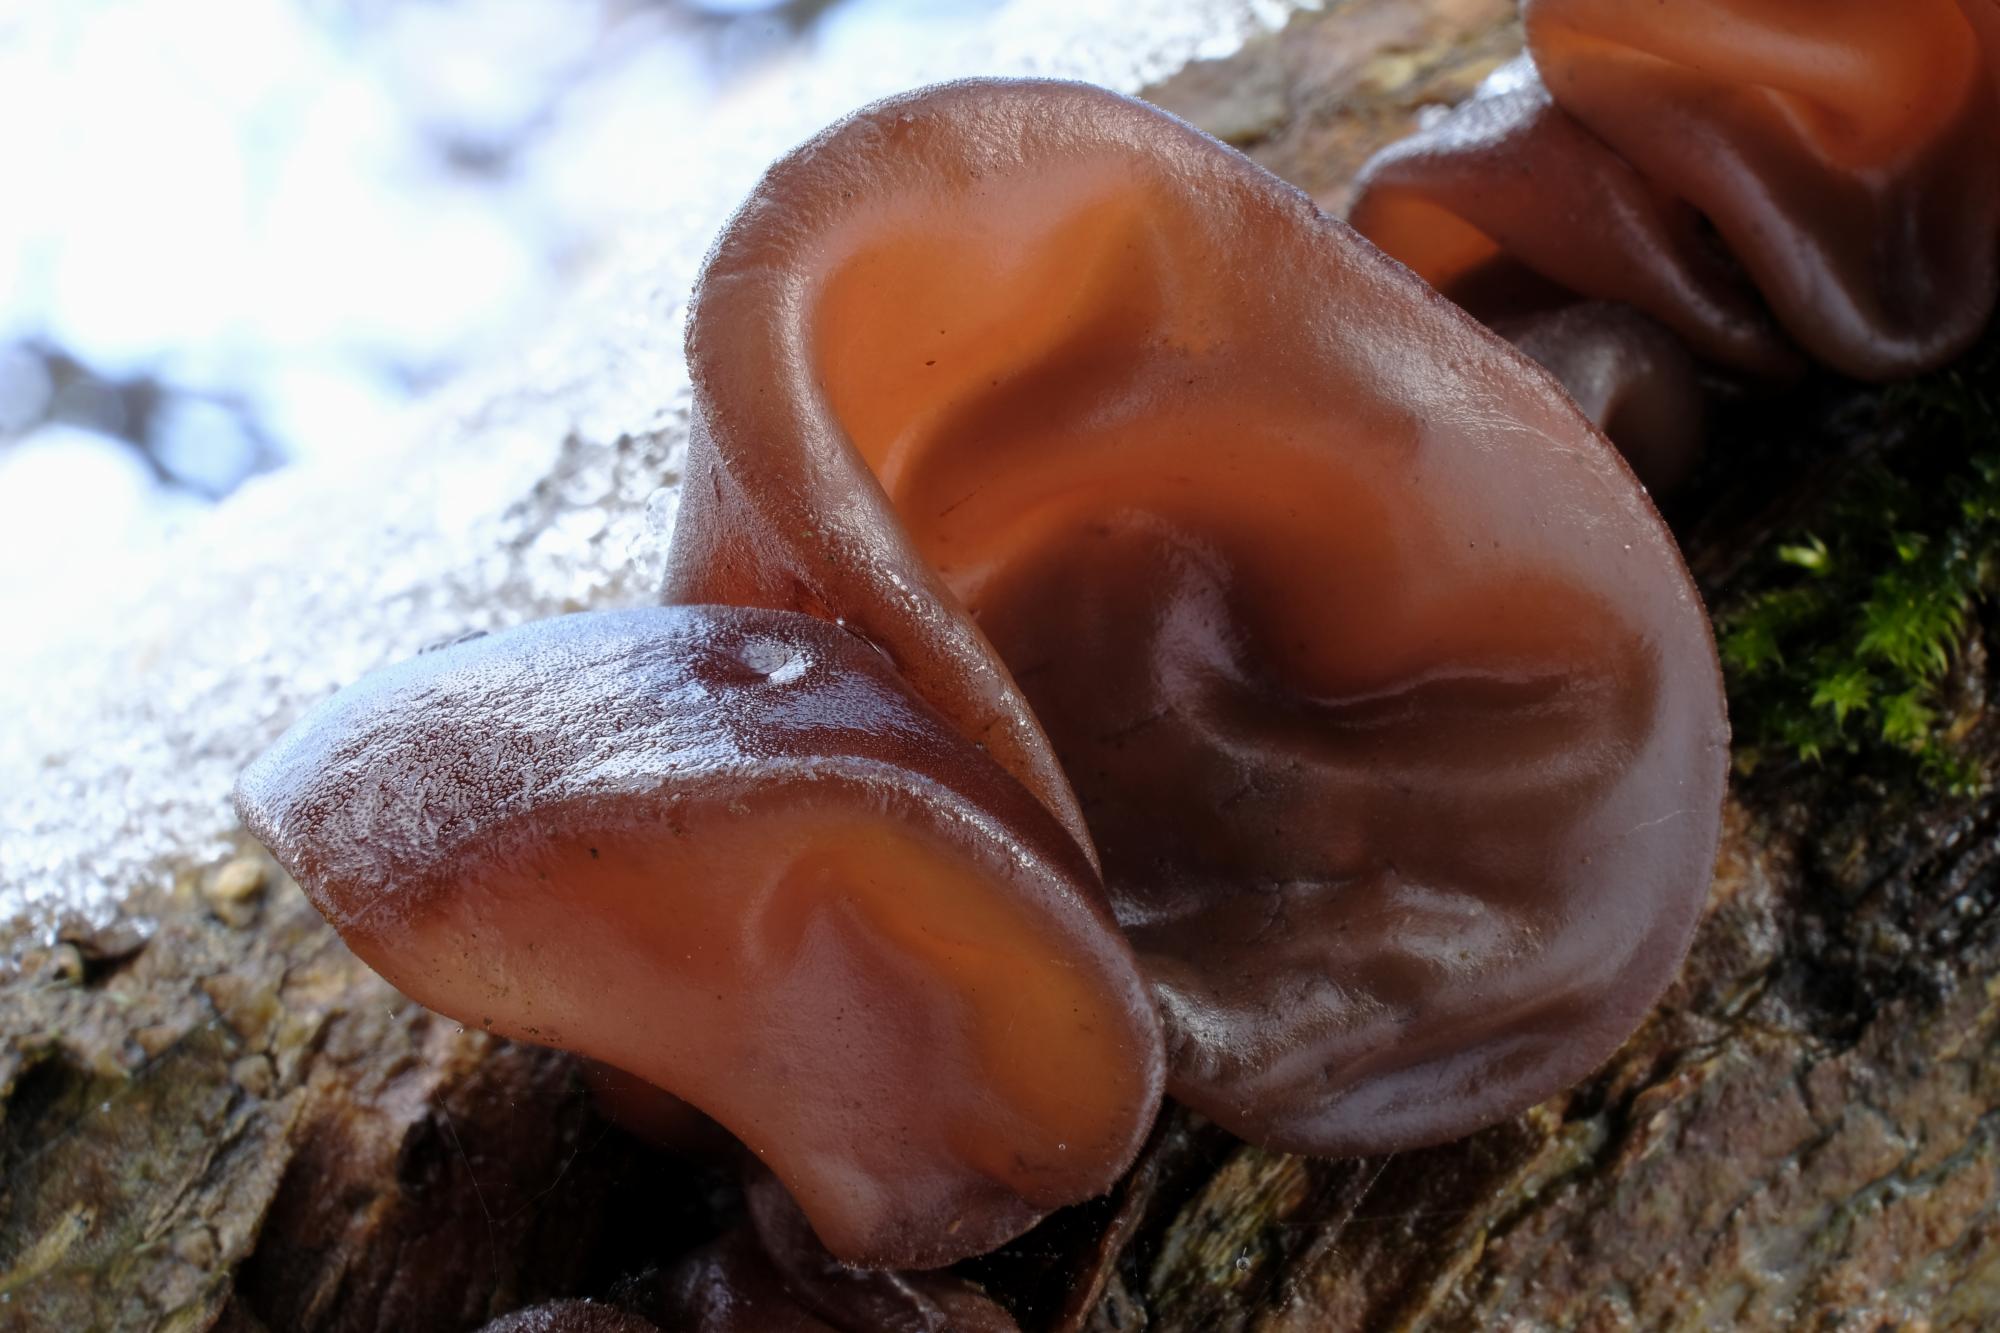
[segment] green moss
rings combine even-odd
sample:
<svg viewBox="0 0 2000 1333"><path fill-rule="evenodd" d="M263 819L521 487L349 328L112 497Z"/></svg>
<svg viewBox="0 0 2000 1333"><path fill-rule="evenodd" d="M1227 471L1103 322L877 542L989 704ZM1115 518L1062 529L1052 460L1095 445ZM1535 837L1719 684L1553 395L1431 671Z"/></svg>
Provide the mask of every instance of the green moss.
<svg viewBox="0 0 2000 1333"><path fill-rule="evenodd" d="M1989 776L1961 743L1977 701L1958 698L1950 683L1983 607L2000 587L2000 337L1994 337L1954 367L1883 392L1881 417L1894 426L1898 441L1855 469L1802 527L1766 545L1718 609L1717 630L1737 736L1736 763L1745 774L1775 762L1857 762L1908 766L1929 786L1959 795L1985 788Z"/></svg>

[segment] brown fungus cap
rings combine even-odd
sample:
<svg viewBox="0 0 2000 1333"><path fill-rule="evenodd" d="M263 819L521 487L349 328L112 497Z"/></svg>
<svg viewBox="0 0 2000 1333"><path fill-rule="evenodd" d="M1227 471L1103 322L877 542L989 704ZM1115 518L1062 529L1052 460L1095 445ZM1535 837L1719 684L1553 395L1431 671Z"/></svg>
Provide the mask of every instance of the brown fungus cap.
<svg viewBox="0 0 2000 1333"><path fill-rule="evenodd" d="M1525 55L1496 72L1475 96L1429 127L1380 151L1362 168L1348 219L1357 230L1485 323L1572 303L1576 293L1650 312L1707 360L1760 377L1784 377L1798 369L1798 359L1739 270L1715 249L1695 208L1662 194L1632 166L1552 101Z"/></svg>
<svg viewBox="0 0 2000 1333"><path fill-rule="evenodd" d="M1971 343L1988 321L2000 283L2000 45L1992 41L1993 0L1654 0L1524 0L1528 45L1555 100L1661 189L1700 208L1794 339L1812 356L1858 378L1891 379L1944 363Z"/></svg>
<svg viewBox="0 0 2000 1333"><path fill-rule="evenodd" d="M1105 1191L1136 1153L1161 1096L1160 1038L1154 1009L1083 853L1037 800L908 691L882 654L829 623L791 614L708 606L566 615L453 646L369 676L313 711L243 774L237 800L245 819L363 959L418 1002L500 1034L570 1048L674 1093L727 1127L790 1188L828 1248L845 1260L885 1266L933 1266L996 1247L1049 1210Z"/></svg>
<svg viewBox="0 0 2000 1333"><path fill-rule="evenodd" d="M1697 367L1683 344L1661 325L1626 304L1588 301L1490 321L1491 328L1557 377L1587 417L1615 443L1638 477L1656 494L1672 494L1689 478L1702 452L1706 399Z"/></svg>
<svg viewBox="0 0 2000 1333"><path fill-rule="evenodd" d="M1595 425L1607 434L1651 491L1668 495L1690 475L1701 451L1705 393L1689 347L1710 361L1756 378L1790 378L1803 366L1737 269L1715 250L1698 214L1686 204L1664 198L1628 164L1552 102L1526 55L1497 70L1474 97L1432 126L1375 154L1359 175L1350 224L1552 373ZM1579 291L1605 299L1578 300Z"/></svg>
<svg viewBox="0 0 2000 1333"><path fill-rule="evenodd" d="M1362 232L1482 316L1491 279L1517 267L1584 296L1630 302L1682 334L1702 357L1733 368L1769 375L1783 363L1742 298L1753 288L1791 339L1810 356L1862 379L1894 379L1942 364L1967 347L1991 317L2000 283L2000 3L1983 0L1524 0L1523 13L1532 68L1408 141L1385 150L1362 171L1352 219ZM1713 253L1701 229L1710 226L1729 260Z"/></svg>
<svg viewBox="0 0 2000 1333"><path fill-rule="evenodd" d="M1100 859L1109 893L1165 1011L1173 1093L1247 1138L1302 1152L1360 1154L1446 1140L1518 1110L1587 1074L1633 1029L1675 972L1706 894L1727 755L1721 688L1707 622L1669 536L1629 471L1546 374L1282 183L1236 153L1146 105L1078 84L979 81L927 89L859 112L775 165L716 244L697 289L688 338L697 410L667 600L758 605L836 620L878 644L910 687L1011 771Z"/></svg>

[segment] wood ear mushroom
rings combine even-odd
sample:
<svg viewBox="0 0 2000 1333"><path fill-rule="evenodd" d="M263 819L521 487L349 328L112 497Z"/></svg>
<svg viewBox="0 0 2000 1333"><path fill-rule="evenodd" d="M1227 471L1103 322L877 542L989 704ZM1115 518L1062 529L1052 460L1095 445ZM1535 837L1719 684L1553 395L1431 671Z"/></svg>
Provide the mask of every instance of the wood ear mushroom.
<svg viewBox="0 0 2000 1333"><path fill-rule="evenodd" d="M2000 9L1991 0L1833 1L1772 0L1524 0L1527 53L1439 123L1377 154L1360 173L1351 219L1361 232L1483 320L1516 336L1539 329L1541 342L1575 350L1580 326L1617 302L1673 331L1702 363L1754 382L1786 379L1812 360L1863 380L1894 380L1941 366L1965 350L1991 319L2000 285ZM1618 368L1635 393L1659 399L1672 390L1652 356ZM1658 445L1639 442L1629 418L1623 431L1647 480L1669 485L1685 464L1658 467ZM1622 330L1607 323L1592 337L1615 349ZM1575 354L1550 364L1560 375L1580 364Z"/></svg>
<svg viewBox="0 0 2000 1333"><path fill-rule="evenodd" d="M830 623L794 614L707 606L590 613L544 621L446 648L368 677L307 717L242 776L238 799L250 827L283 860L355 951L413 999L503 1035L569 1048L659 1085L719 1121L785 1181L831 1249L852 1262L929 1267L995 1247L1053 1208L1107 1190L1136 1151L1160 1098L1160 1040L1154 1010L1083 853L1039 803L911 693L881 654Z"/></svg>
<svg viewBox="0 0 2000 1333"><path fill-rule="evenodd" d="M1726 760L1721 688L1707 623L1670 538L1629 473L1545 376L1277 179L1169 116L1077 84L972 82L929 90L864 110L773 167L716 246L697 288L687 341L696 397L688 479L665 592L669 602L761 605L834 619L880 645L919 694L1005 765L1093 855L1166 1017L1171 1093L1247 1138L1307 1153L1369 1153L1453 1138L1551 1094L1595 1067L1640 1019L1677 967L1710 879Z"/></svg>
<svg viewBox="0 0 2000 1333"><path fill-rule="evenodd" d="M887 1267L935 1267L1000 1245L1050 1210L1104 1192L1131 1162L1165 1088L1246 1139L1308 1154L1367 1154L1448 1140L1513 1113L1587 1075L1641 1020L1677 969L1710 883L1727 755L1721 686L1706 617L1666 530L1625 465L1542 370L1249 160L1144 104L1074 83L979 81L930 89L866 108L775 165L721 237L698 284L687 337L696 411L663 607L560 617L451 647L364 679L304 719L242 777L239 809L359 954L418 1001L501 1034L568 1047L682 1098L744 1142L791 1195L832 1261ZM791 1272L835 1306L881 1294ZM788 1231L763 1236L765 1265L807 1253Z"/></svg>

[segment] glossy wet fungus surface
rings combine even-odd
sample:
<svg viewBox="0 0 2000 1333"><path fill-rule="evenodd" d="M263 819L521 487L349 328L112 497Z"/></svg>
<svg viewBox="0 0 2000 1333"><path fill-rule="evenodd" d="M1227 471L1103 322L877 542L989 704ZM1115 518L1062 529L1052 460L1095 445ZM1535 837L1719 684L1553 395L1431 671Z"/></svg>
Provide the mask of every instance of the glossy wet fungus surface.
<svg viewBox="0 0 2000 1333"><path fill-rule="evenodd" d="M1942 365L1966 349L1990 319L2000 277L2000 15L1994 0L1921 0L1891 7L1860 0L1678 0L1636 6L1607 0L1524 0L1527 55L1436 126L1382 152L1363 169L1351 218L1359 230L1477 315L1518 336L1579 298L1625 304L1674 332L1698 359L1731 374L1767 380L1789 376L1808 358L1864 380L1896 379ZM1624 359L1619 375L1663 393L1657 360L1622 351L1618 329L1580 335L1585 316L1544 338L1561 349L1583 336L1605 343L1596 360ZM1670 486L1700 441L1696 430L1665 463L1641 459L1640 473ZM1580 386L1553 357L1548 362L1573 390Z"/></svg>
<svg viewBox="0 0 2000 1333"><path fill-rule="evenodd" d="M1708 628L1669 537L1623 466L1546 378L1277 179L1171 118L1098 90L1058 84L964 84L864 111L775 167L717 246L697 292L689 343L699 411L668 599L757 603L832 618L878 643L919 691L1086 836L1167 1020L1171 1092L1245 1137L1308 1153L1366 1153L1449 1139L1547 1095L1594 1067L1638 1020L1674 971L1708 883L1725 758L1725 727Z"/></svg>
<svg viewBox="0 0 2000 1333"><path fill-rule="evenodd" d="M1547 374L1261 168L1159 111L1082 84L974 81L925 90L860 111L775 165L719 240L697 289L688 335L696 421L662 608L563 617L450 648L367 678L307 717L243 777L242 811L359 954L422 1003L511 1036L573 1048L681 1097L740 1138L784 1186L832 1260L878 1266L936 1266L995 1247L1053 1208L1102 1193L1128 1165L1166 1089L1248 1140L1307 1154L1368 1154L1453 1139L1555 1093L1596 1067L1646 1014L1678 966L1710 882L1728 749L1708 621L1666 531L1630 472ZM705 1261L711 1276L793 1263L780 1286L844 1302L796 1264L804 1249L766 1213L759 1242L725 1239Z"/></svg>
<svg viewBox="0 0 2000 1333"><path fill-rule="evenodd" d="M637 1075L706 1111L780 1175L843 1258L899 1266L936 1264L992 1248L1052 1208L1108 1189L1136 1150L1160 1097L1159 1035L1153 1008L1082 851L1040 804L908 691L882 654L830 623L792 613L708 606L595 613L547 620L421 656L343 691L244 774L245 815L359 955L415 1000L505 1035L565 1047Z"/></svg>

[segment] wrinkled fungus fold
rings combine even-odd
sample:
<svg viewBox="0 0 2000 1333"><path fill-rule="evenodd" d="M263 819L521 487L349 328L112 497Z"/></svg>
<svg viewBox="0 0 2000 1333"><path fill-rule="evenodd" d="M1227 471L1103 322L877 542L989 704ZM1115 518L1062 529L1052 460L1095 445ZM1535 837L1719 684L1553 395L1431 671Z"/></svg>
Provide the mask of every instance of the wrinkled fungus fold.
<svg viewBox="0 0 2000 1333"><path fill-rule="evenodd" d="M1450 1139L1551 1094L1595 1067L1636 1024L1675 971L1705 894L1715 845L1727 731L1708 626L1669 537L1629 473L1546 376L1268 173L1169 116L1104 91L1068 84L971 82L895 98L839 124L773 167L720 239L698 284L687 338L697 409L665 600L764 606L831 619L877 644L918 694L1013 773L1096 860L1166 1019L1172 1093L1248 1139L1314 1154L1370 1153Z"/></svg>
<svg viewBox="0 0 2000 1333"><path fill-rule="evenodd" d="M2000 5L1990 0L1662 0L1524 0L1527 57L1438 124L1381 152L1361 172L1352 218L1359 231L1489 321L1578 297L1629 304L1676 331L1704 361L1755 377L1784 376L1802 354L1855 377L1885 381L1940 366L1966 348L1990 319L2000 284Z"/></svg>
<svg viewBox="0 0 2000 1333"><path fill-rule="evenodd" d="M413 999L499 1034L568 1048L667 1090L723 1125L785 1182L830 1248L847 1260L892 1266L934 1265L993 1248L1053 1208L1107 1189L1137 1150L1160 1097L1159 1037L1153 1009L1081 849L1035 799L911 694L880 654L831 624L799 615L707 606L590 613L543 621L434 652L366 678L308 716L244 773L238 799L247 819L359 955Z"/></svg>
<svg viewBox="0 0 2000 1333"><path fill-rule="evenodd" d="M807 1328L907 1317L1005 1327L1005 1315L962 1286L844 1269L939 1266L998 1246L1051 1210L1105 1192L1134 1158L1164 1089L1250 1141L1320 1155L1376 1153L1448 1140L1516 1112L1589 1074L1642 1019L1678 967L1704 900L1716 848L1728 736L1709 625L1670 538L1630 471L1548 374L1248 159L1146 105L1080 84L972 81L896 97L845 120L773 166L716 244L697 286L687 333L695 412L662 608L570 615L459 643L364 678L305 717L242 775L238 809L359 955L410 996L470 1025L579 1052L611 1114L669 1141L712 1118L762 1164L748 1191L752 1226L688 1261L679 1291L701 1327L765 1318Z"/></svg>

